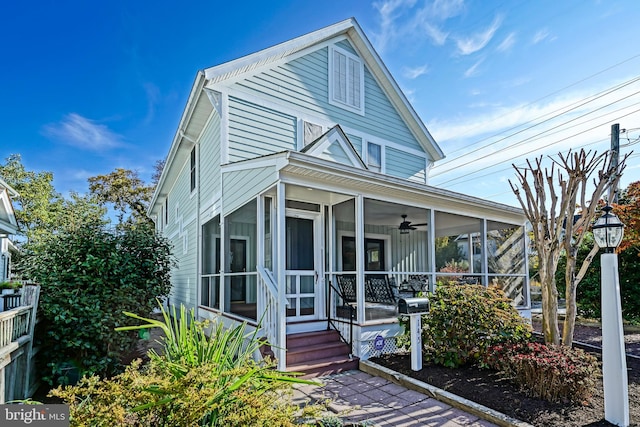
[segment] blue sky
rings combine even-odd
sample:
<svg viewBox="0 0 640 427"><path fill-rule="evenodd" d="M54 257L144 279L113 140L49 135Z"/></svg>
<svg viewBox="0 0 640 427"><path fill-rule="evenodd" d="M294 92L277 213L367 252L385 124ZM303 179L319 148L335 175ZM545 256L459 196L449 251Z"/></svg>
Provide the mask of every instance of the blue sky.
<svg viewBox="0 0 640 427"><path fill-rule="evenodd" d="M5 2L0 7L0 160L19 152L28 169L53 171L58 192L87 191L87 178L122 167L136 170L149 181L155 161L166 156L197 71L265 48L353 16L357 19L390 71L447 156L433 171L431 184L455 191L517 205L507 180L515 177L510 163L523 164L524 159L584 147L601 152L609 148L611 123L629 130L621 136L622 154L632 151L640 131L640 71L640 43L636 27L640 12L640 1L547 0L531 1L440 0L310 1L117 1L105 2L67 1ZM640 180L638 154L631 158L621 184Z"/></svg>

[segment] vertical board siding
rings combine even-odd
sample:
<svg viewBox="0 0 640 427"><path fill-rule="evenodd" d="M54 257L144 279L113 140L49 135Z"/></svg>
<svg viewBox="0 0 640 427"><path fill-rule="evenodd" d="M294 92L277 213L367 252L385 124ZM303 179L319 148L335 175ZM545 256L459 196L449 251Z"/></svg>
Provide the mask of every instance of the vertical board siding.
<svg viewBox="0 0 640 427"><path fill-rule="evenodd" d="M215 111L212 118L204 131L200 140L199 149L200 158L199 161L200 168L199 197L202 202L213 200L216 193L220 192L220 117Z"/></svg>
<svg viewBox="0 0 640 427"><path fill-rule="evenodd" d="M422 183L426 183L425 166L425 159L404 151L401 151L390 147L386 147L386 156L385 165L387 174L390 175Z"/></svg>
<svg viewBox="0 0 640 427"><path fill-rule="evenodd" d="M277 174L274 166L255 169L229 172L224 174L223 179L223 187L224 207L225 215L233 211L242 206L256 196L274 184L277 179Z"/></svg>
<svg viewBox="0 0 640 427"><path fill-rule="evenodd" d="M297 124L296 118L279 112L250 103L234 97L229 97L229 161L234 162L257 157L281 151L295 149Z"/></svg>
<svg viewBox="0 0 640 427"><path fill-rule="evenodd" d="M376 136L416 150L424 151L365 65L364 71L365 87L365 116L328 104L328 48L324 47L304 56L247 78L234 84L255 96L307 112L311 115L316 115L349 128ZM338 43L342 48L346 41Z"/></svg>
<svg viewBox="0 0 640 427"><path fill-rule="evenodd" d="M390 240L390 247L385 247L386 254L392 271L407 272L423 272L428 271L428 245L426 231L414 230L410 233L406 235L401 235L395 227L383 226L379 226L368 224L365 227L365 237L373 234L377 236L389 236ZM336 229L344 231L354 231L355 227L353 223L349 222L336 221ZM341 242L338 242L338 252L340 249Z"/></svg>

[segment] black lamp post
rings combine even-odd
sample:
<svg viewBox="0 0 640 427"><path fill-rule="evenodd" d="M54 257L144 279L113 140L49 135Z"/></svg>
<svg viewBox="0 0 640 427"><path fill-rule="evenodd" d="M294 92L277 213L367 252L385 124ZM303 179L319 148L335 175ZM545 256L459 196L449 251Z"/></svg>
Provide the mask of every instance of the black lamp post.
<svg viewBox="0 0 640 427"><path fill-rule="evenodd" d="M619 246L622 240L624 231L624 225L615 214L611 213L612 207L607 204L602 210L605 212L595 223L592 227L593 234L597 245L608 253L613 253L615 249Z"/></svg>

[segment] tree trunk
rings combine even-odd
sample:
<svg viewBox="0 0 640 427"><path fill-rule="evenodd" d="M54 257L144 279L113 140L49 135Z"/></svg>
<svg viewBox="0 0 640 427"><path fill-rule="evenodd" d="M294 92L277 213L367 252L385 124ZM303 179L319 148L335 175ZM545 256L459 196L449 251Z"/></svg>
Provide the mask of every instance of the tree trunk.
<svg viewBox="0 0 640 427"><path fill-rule="evenodd" d="M543 316L542 321L542 330L545 342L549 344L560 344L560 337L558 321L558 294L554 277L548 271L544 272L541 269L540 273L542 297L542 312Z"/></svg>
<svg viewBox="0 0 640 427"><path fill-rule="evenodd" d="M566 313L563 326L562 345L569 347L572 347L576 316L577 316L576 292L577 288L577 283L574 279L571 283L567 283L565 295L566 301Z"/></svg>

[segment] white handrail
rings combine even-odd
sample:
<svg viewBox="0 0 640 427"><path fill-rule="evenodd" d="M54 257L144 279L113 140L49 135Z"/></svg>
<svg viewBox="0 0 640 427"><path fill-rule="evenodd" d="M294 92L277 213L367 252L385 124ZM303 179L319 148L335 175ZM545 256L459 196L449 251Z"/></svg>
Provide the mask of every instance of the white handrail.
<svg viewBox="0 0 640 427"><path fill-rule="evenodd" d="M263 313L261 320L261 327L269 344L277 360L279 370L286 370L286 342L282 342L281 334L282 330L286 327L284 323L285 315L278 298L278 288L272 273L268 269L258 266L257 269L259 274L258 299L258 310Z"/></svg>

